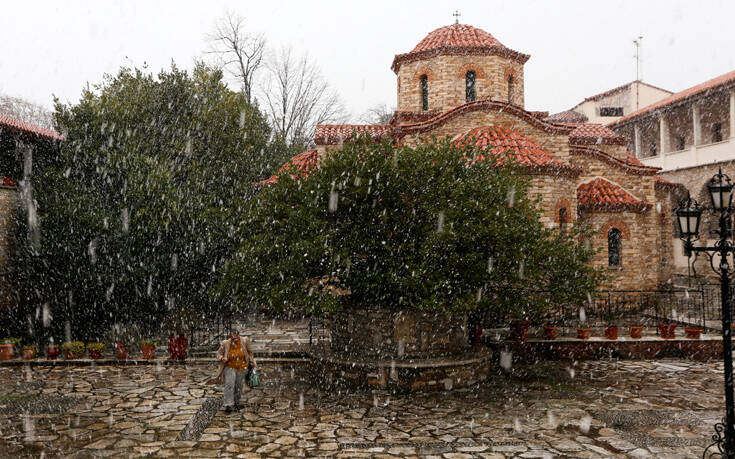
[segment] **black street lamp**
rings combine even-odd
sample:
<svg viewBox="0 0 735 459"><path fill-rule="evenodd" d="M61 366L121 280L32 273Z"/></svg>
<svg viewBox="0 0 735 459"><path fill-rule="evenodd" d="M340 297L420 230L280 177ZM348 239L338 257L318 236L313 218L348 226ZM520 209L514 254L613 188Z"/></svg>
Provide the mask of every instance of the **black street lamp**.
<svg viewBox="0 0 735 459"><path fill-rule="evenodd" d="M714 443L704 451L703 457L735 459L735 409L733 397L733 377L730 296L730 276L733 272L728 263L728 254L735 253L735 247L732 242L731 219L733 211L732 204L733 185L727 175L722 173L721 169L712 178L708 184L712 204L711 208L700 207L697 202L689 197L680 203L680 207L675 210L681 237L688 258L693 253L704 253L708 256L712 269L719 275L721 283L723 352L725 387L726 415L722 422L715 425ZM719 214L719 229L714 232L719 238L712 247L695 247L692 243L698 239L702 210L710 210ZM715 259L719 254L719 260Z"/></svg>

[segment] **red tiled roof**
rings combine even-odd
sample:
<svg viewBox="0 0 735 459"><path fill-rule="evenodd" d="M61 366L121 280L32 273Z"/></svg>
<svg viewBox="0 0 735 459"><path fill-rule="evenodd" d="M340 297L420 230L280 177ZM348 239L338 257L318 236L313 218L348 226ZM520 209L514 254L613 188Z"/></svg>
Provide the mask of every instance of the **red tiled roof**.
<svg viewBox="0 0 735 459"><path fill-rule="evenodd" d="M400 65L404 62L435 56L441 54L471 54L475 53L484 54L497 54L525 63L531 56L510 50L487 32L469 25L461 24L454 24L437 29L431 32L408 53L396 55L391 68L397 73Z"/></svg>
<svg viewBox="0 0 735 459"><path fill-rule="evenodd" d="M594 158L604 162L609 165L625 171L627 173L637 175L655 175L662 169L657 167L635 164L635 161L631 162L623 160L603 151L593 147L580 145L571 145L570 152L570 156L584 156Z"/></svg>
<svg viewBox="0 0 735 459"><path fill-rule="evenodd" d="M735 70L717 77L674 94L661 100L629 114L607 125L612 127L617 126L630 120L644 115L658 109L681 102L704 93L729 86L735 87Z"/></svg>
<svg viewBox="0 0 735 459"><path fill-rule="evenodd" d="M577 189L578 206L581 210L611 212L631 211L640 212L647 210L648 206L644 201L638 199L620 186L600 177L588 182L580 185Z"/></svg>
<svg viewBox="0 0 735 459"><path fill-rule="evenodd" d="M641 161L632 154L631 154L629 150L626 150L626 156L625 160L627 164L636 166L640 166L647 167Z"/></svg>
<svg viewBox="0 0 735 459"><path fill-rule="evenodd" d="M55 131L43 128L18 120L5 115L0 114L0 129L5 128L23 133L42 137L54 140L64 140L63 136Z"/></svg>
<svg viewBox="0 0 735 459"><path fill-rule="evenodd" d="M544 118L545 121L558 123L571 124L578 124L587 122L588 120L587 116L581 113L570 110L565 111L550 115Z"/></svg>
<svg viewBox="0 0 735 459"><path fill-rule="evenodd" d="M308 177L309 171L318 165L319 157L317 149L311 149L298 154L293 157L279 169L279 173L257 183L260 185L266 185L275 184L278 180L279 174L292 168L295 167L298 173L297 175L292 175L293 180L300 177Z"/></svg>
<svg viewBox="0 0 735 459"><path fill-rule="evenodd" d="M348 140L354 134L368 133L375 141L392 133L392 126L388 124L357 125L353 124L321 124L316 127L314 142L318 145L333 145Z"/></svg>
<svg viewBox="0 0 735 459"><path fill-rule="evenodd" d="M590 145L594 144L615 145L625 145L626 141L625 137L621 136L605 126L593 123L587 123L579 125L575 125L576 127L569 135L569 141L573 144L579 144Z"/></svg>
<svg viewBox="0 0 735 459"><path fill-rule="evenodd" d="M570 172L577 172L577 168L563 163L553 158L548 152L531 140L518 133L496 125L490 125L473 128L462 134L455 136L452 140L452 144L456 146L472 145L478 147L487 153L487 159L493 157L500 163L503 159L503 154L511 152L519 164L538 170L566 170ZM485 156L478 156L477 160L485 160Z"/></svg>

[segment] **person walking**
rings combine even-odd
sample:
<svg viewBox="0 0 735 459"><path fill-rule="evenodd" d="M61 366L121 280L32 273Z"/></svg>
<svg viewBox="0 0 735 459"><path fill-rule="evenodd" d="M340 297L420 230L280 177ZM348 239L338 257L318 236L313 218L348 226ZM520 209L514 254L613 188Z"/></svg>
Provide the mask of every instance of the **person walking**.
<svg viewBox="0 0 735 459"><path fill-rule="evenodd" d="M243 386L247 374L248 366L255 368L256 364L250 343L248 337L240 337L239 332L235 329L231 330L229 339L223 340L217 352L217 358L220 362L217 374L214 378L219 378L222 373L224 373L224 385L223 404L227 413L232 412L233 408L237 410L241 409L240 402Z"/></svg>

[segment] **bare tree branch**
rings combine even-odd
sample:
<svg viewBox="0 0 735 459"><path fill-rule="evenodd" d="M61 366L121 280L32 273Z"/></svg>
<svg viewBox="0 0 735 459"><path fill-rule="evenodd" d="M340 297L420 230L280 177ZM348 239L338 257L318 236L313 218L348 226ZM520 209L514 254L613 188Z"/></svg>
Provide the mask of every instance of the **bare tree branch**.
<svg viewBox="0 0 735 459"><path fill-rule="evenodd" d="M375 124L388 124L395 111L395 107L390 107L385 104L377 104L367 109L360 117L359 120L364 123Z"/></svg>
<svg viewBox="0 0 735 459"><path fill-rule="evenodd" d="M238 80L248 101L251 102L254 95L255 75L263 63L266 45L265 37L261 34L250 34L246 31L244 18L232 12L228 12L215 23L214 31L209 35L210 49L207 53L217 57L220 65L230 73L234 78Z"/></svg>
<svg viewBox="0 0 735 459"><path fill-rule="evenodd" d="M265 109L273 127L275 134L282 137L290 145L308 146L312 144L316 125L331 122L343 122L346 118L344 108L336 92L332 90L316 66L305 56L296 58L291 48L283 48L267 64L270 78L263 91L266 104Z"/></svg>
<svg viewBox="0 0 735 459"><path fill-rule="evenodd" d="M41 106L16 97L0 94L0 114L4 114L13 118L47 129L53 129L53 113Z"/></svg>

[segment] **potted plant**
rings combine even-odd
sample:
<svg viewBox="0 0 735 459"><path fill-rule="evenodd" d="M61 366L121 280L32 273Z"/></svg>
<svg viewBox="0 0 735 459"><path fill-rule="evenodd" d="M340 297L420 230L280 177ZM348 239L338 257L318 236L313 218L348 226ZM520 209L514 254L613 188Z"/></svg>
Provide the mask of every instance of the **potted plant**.
<svg viewBox="0 0 735 459"><path fill-rule="evenodd" d="M585 324L580 324L577 329L577 338L581 340L589 340L591 336L591 329L592 328L583 326Z"/></svg>
<svg viewBox="0 0 735 459"><path fill-rule="evenodd" d="M544 332L544 338L547 340L554 340L557 338L558 334L558 328L556 325L548 324L543 326Z"/></svg>
<svg viewBox="0 0 735 459"><path fill-rule="evenodd" d="M55 360L57 359L60 352L59 346L57 344L51 343L49 344L48 344L46 348L46 352L47 360Z"/></svg>
<svg viewBox="0 0 735 459"><path fill-rule="evenodd" d="M20 341L16 338L3 338L0 342L0 361L4 361L11 360L14 354L14 346Z"/></svg>
<svg viewBox="0 0 735 459"><path fill-rule="evenodd" d="M127 360L127 359L129 352L128 348L126 344L122 342L117 342L115 345L116 352L116 356L117 360Z"/></svg>
<svg viewBox="0 0 735 459"><path fill-rule="evenodd" d="M103 343L97 342L87 343L87 348L89 355L92 360L96 360L100 358L102 353L106 350L106 345Z"/></svg>
<svg viewBox="0 0 735 459"><path fill-rule="evenodd" d="M701 333L703 332L703 328L699 327L685 327L685 330L686 338L691 339L699 340L700 338Z"/></svg>
<svg viewBox="0 0 735 459"><path fill-rule="evenodd" d="M675 331L678 324L671 321L667 316L665 307L660 299L661 298L654 298L653 304L656 314L659 319L657 326L659 334L663 339L675 339Z"/></svg>
<svg viewBox="0 0 735 459"><path fill-rule="evenodd" d="M84 343L79 341L73 342L64 342L61 347L64 352L65 359L70 360L77 359L81 357L84 353L85 347Z"/></svg>
<svg viewBox="0 0 735 459"><path fill-rule="evenodd" d="M37 347L34 343L29 345L24 345L22 349L22 356L23 360L34 360L36 357Z"/></svg>
<svg viewBox="0 0 735 459"><path fill-rule="evenodd" d="M155 340L149 339L145 339L140 342L143 359L147 360L151 360L155 359L155 354L156 344Z"/></svg>
<svg viewBox="0 0 735 459"><path fill-rule="evenodd" d="M612 311L608 311L602 316L606 324L604 332L605 338L609 340L618 340L618 335L619 328L616 324L617 317Z"/></svg>
<svg viewBox="0 0 735 459"><path fill-rule="evenodd" d="M641 339L642 335L642 332L644 327L639 325L633 325L629 327L630 330L630 334L631 338L636 339Z"/></svg>

